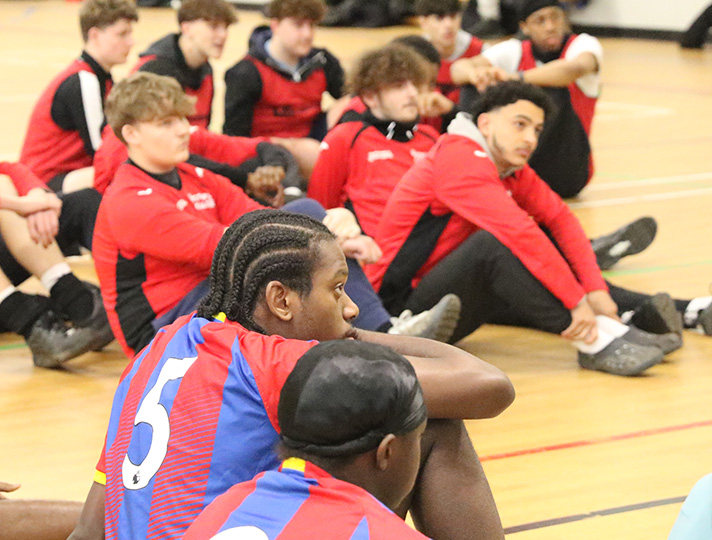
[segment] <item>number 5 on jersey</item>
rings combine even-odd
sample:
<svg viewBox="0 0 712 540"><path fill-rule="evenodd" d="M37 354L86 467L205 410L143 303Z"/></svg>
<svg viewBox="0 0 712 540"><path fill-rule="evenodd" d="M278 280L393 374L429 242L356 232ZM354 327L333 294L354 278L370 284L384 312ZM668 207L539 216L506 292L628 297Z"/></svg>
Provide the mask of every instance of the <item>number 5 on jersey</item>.
<svg viewBox="0 0 712 540"><path fill-rule="evenodd" d="M168 413L160 401L163 389L168 382L182 378L198 357L181 358L169 358L164 365L155 384L146 395L139 407L134 422L134 426L144 423L152 427L152 435L150 447L144 459L138 464L134 464L130 459L127 452L122 465L122 477L125 488L133 490L145 488L158 470L166 456L170 432L170 426Z"/></svg>

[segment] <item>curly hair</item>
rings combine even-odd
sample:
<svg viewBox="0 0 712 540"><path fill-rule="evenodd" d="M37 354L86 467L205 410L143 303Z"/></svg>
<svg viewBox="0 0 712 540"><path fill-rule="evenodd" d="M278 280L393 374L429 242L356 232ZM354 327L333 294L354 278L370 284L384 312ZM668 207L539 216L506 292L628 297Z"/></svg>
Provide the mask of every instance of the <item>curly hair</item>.
<svg viewBox="0 0 712 540"><path fill-rule="evenodd" d="M529 101L544 111L544 117L547 118L554 112L554 105L552 101L545 91L538 87L524 82L514 80L501 82L486 89L474 103L470 112L476 121L480 114L492 111L514 103L520 100Z"/></svg>
<svg viewBox="0 0 712 540"><path fill-rule="evenodd" d="M237 18L235 11L232 5L225 0L183 0L177 14L179 23L201 20L222 22L228 26L236 22Z"/></svg>
<svg viewBox="0 0 712 540"><path fill-rule="evenodd" d="M418 87L429 83L431 78L430 72L425 60L418 53L406 46L398 44L390 44L384 47L366 52L358 59L350 72L347 84L349 91L353 94L361 96L369 92L377 92L382 89L399 84L406 81L410 81Z"/></svg>

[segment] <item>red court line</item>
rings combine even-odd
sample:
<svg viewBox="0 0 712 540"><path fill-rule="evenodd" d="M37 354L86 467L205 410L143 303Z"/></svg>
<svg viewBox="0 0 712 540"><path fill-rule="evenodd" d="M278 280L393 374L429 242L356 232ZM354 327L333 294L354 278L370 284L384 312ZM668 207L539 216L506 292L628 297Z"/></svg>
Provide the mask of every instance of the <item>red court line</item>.
<svg viewBox="0 0 712 540"><path fill-rule="evenodd" d="M712 426L712 420L707 420L688 424L669 426L628 433L597 438L532 448L480 457L480 462L502 459L546 452L567 449L582 447L611 442L659 434L686 430L695 428Z"/></svg>

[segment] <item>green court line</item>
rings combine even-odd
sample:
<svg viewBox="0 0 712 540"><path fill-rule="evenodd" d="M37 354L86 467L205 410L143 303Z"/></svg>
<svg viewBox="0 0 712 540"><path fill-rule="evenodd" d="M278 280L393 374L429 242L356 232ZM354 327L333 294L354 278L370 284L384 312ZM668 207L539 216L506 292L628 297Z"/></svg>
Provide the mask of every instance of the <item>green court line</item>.
<svg viewBox="0 0 712 540"><path fill-rule="evenodd" d="M14 344L0 345L0 351L5 350L9 350L25 348L27 347L27 343L18 343Z"/></svg>
<svg viewBox="0 0 712 540"><path fill-rule="evenodd" d="M670 265L663 265L644 268L624 270L612 270L603 272L604 276L608 277L611 276L620 276L631 275L646 274L681 268L691 268L701 266L707 266L712 265L712 260L704 260L695 262Z"/></svg>

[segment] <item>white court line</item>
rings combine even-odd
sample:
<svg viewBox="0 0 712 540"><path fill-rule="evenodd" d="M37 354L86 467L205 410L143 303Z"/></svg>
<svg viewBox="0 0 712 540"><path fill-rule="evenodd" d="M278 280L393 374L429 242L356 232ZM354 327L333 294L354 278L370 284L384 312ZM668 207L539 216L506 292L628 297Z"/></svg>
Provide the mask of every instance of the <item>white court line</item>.
<svg viewBox="0 0 712 540"><path fill-rule="evenodd" d="M626 189L631 187L670 184L681 182L696 182L712 180L712 172L707 172L703 173L698 173L687 175L653 178L637 180L630 180L611 183L600 184L594 183L586 188L587 192L607 191L611 190Z"/></svg>
<svg viewBox="0 0 712 540"><path fill-rule="evenodd" d="M619 120L629 118L645 118L652 117L669 116L675 113L674 109L636 104L618 102L602 101L597 106L595 118L596 122L603 121Z"/></svg>
<svg viewBox="0 0 712 540"><path fill-rule="evenodd" d="M569 203L570 209L587 208L594 208L623 205L651 201L660 201L691 197L699 195L703 195L712 194L712 187L693 190L678 191L667 193L649 194L636 196L615 198L592 201L586 201L573 203Z"/></svg>

